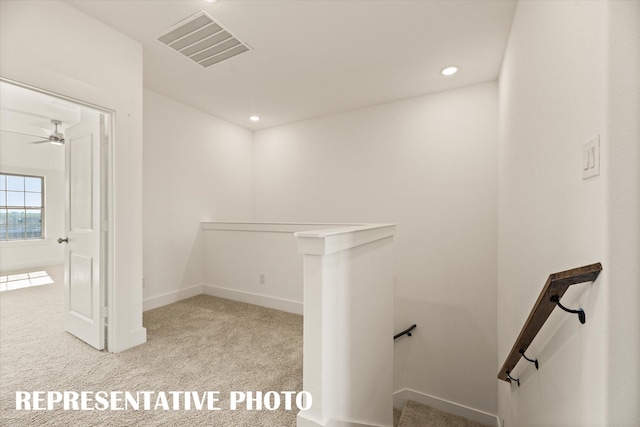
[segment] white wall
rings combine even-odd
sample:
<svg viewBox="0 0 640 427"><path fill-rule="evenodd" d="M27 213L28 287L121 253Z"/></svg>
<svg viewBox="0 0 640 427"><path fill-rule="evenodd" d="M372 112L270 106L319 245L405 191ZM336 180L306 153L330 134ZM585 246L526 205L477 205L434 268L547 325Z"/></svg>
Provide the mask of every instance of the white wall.
<svg viewBox="0 0 640 427"><path fill-rule="evenodd" d="M247 231L213 230L204 231L205 279L205 294L242 301L303 315L302 292L302 257L298 252L293 232ZM264 276L264 284L260 280L260 275Z"/></svg>
<svg viewBox="0 0 640 427"><path fill-rule="evenodd" d="M608 2L607 49L607 117L610 142L608 152L610 167L606 172L608 177L608 257L606 264L610 272L608 296L609 316L607 375L608 380L607 413L608 424L614 426L637 426L640 421L640 319L640 208L640 2Z"/></svg>
<svg viewBox="0 0 640 427"><path fill-rule="evenodd" d="M582 326L574 316L555 310L528 351L528 356L540 359L540 371L521 361L513 375L521 378L521 387L501 382L499 388L499 412L506 426L619 426L636 425L638 389L637 348L628 355L629 347L613 328L618 311L624 307L637 314L637 291L629 291L637 285L638 258L627 259L629 265L619 270L612 268L614 259L621 253L610 253L610 227L617 228L611 217L611 189L625 183L617 198L618 210L613 212L628 218L625 233L636 231L636 237L621 246L632 247L637 256L638 204L637 96L638 92L637 41L638 5L615 7L628 8L630 26L636 26L635 44L627 42L616 64L626 67L630 52L635 49L635 58L631 55L635 79L625 70L626 82L635 81L635 86L626 86L626 91L635 90L634 103L627 102L625 106L634 108L626 123L634 122L635 134L622 134L627 140L616 139L609 119L618 117L623 110L606 109L611 102L607 80L620 72L608 69L607 31L620 26L608 12L611 2L519 2L500 78L498 349L497 371L504 361L541 290L548 274L600 261L605 269L595 283L576 285L563 298L564 305L585 308L588 322ZM582 180L582 143L600 134L601 176ZM626 340L637 346L637 315L626 314L621 317L635 321L634 327L625 322ZM629 368L630 377L619 383L609 376L611 361L626 361L631 362L614 368L620 375ZM615 168L611 153L617 153L620 163L634 153L623 170ZM612 405L610 394L613 386L619 390L616 395L627 403ZM633 281L633 285L611 280L616 272ZM632 203L621 208L624 196ZM613 296L626 294L627 298L612 300Z"/></svg>
<svg viewBox="0 0 640 427"><path fill-rule="evenodd" d="M201 292L204 271L201 221L251 219L252 207L252 132L229 123L152 91L144 90L144 181L143 206L145 301L146 309L178 300Z"/></svg>
<svg viewBox="0 0 640 427"><path fill-rule="evenodd" d="M496 325L497 83L487 83L452 91L367 108L259 131L254 136L254 157L255 219L261 221L398 223L394 242L395 260L395 331L417 322L418 328L413 337L400 340L395 345L395 390L408 389L494 414L497 410L496 351Z"/></svg>
<svg viewBox="0 0 640 427"><path fill-rule="evenodd" d="M112 188L116 196L110 224L113 239L109 245L114 254L113 286L109 293L109 351L120 351L146 341L146 330L142 326L142 80L142 48L140 44L61 1L1 1L0 6L0 75L6 78L103 107L115 111L113 150L115 167L112 171Z"/></svg>
<svg viewBox="0 0 640 427"><path fill-rule="evenodd" d="M229 222L206 222L202 224L203 236L204 276L203 293L303 315L303 271L302 256L299 252L294 233L300 231L332 229L346 224L328 224Z"/></svg>

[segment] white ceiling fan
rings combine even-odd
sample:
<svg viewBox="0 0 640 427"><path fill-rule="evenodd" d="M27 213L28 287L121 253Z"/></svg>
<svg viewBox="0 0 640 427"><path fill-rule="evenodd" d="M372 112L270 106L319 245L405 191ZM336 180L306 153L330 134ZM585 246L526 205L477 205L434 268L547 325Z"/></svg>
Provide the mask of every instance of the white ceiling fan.
<svg viewBox="0 0 640 427"><path fill-rule="evenodd" d="M5 130L7 132L24 135L40 138L40 140L29 142L35 144L40 144L48 142L55 145L64 145L65 141L64 134L58 131L58 126L63 123L59 120L52 119L50 123L54 124L54 131L46 130L51 133L46 137L25 133Z"/></svg>

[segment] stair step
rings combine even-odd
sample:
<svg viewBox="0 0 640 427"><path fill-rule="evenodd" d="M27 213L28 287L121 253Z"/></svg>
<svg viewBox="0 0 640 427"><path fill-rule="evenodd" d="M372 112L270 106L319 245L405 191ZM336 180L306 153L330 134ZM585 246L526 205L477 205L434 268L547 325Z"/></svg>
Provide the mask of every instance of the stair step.
<svg viewBox="0 0 640 427"><path fill-rule="evenodd" d="M451 414L420 403L408 400L405 404L398 422L397 427L487 427L485 425L473 420L460 416ZM395 424L395 414L394 412L394 426Z"/></svg>

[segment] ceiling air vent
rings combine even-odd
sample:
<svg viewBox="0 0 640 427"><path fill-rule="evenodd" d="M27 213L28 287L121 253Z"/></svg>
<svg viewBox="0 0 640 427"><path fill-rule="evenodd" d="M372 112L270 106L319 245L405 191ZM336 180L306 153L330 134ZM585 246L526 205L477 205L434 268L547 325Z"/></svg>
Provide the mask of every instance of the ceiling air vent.
<svg viewBox="0 0 640 427"><path fill-rule="evenodd" d="M249 47L240 41L226 30L205 12L202 11L178 23L159 36L158 40L173 49L179 52L205 68L249 50Z"/></svg>

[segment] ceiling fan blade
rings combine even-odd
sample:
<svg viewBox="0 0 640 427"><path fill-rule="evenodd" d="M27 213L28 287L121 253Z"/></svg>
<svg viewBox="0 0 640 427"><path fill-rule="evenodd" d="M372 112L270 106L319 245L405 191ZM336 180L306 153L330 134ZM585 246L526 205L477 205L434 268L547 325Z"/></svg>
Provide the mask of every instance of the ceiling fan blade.
<svg viewBox="0 0 640 427"><path fill-rule="evenodd" d="M30 142L30 144L38 144L47 143L51 141L49 139L45 139L47 140L35 141Z"/></svg>
<svg viewBox="0 0 640 427"><path fill-rule="evenodd" d="M0 131L5 132L17 134L29 136L34 137L42 138L44 136L40 135L37 135L20 132L11 131L7 130L0 130Z"/></svg>

